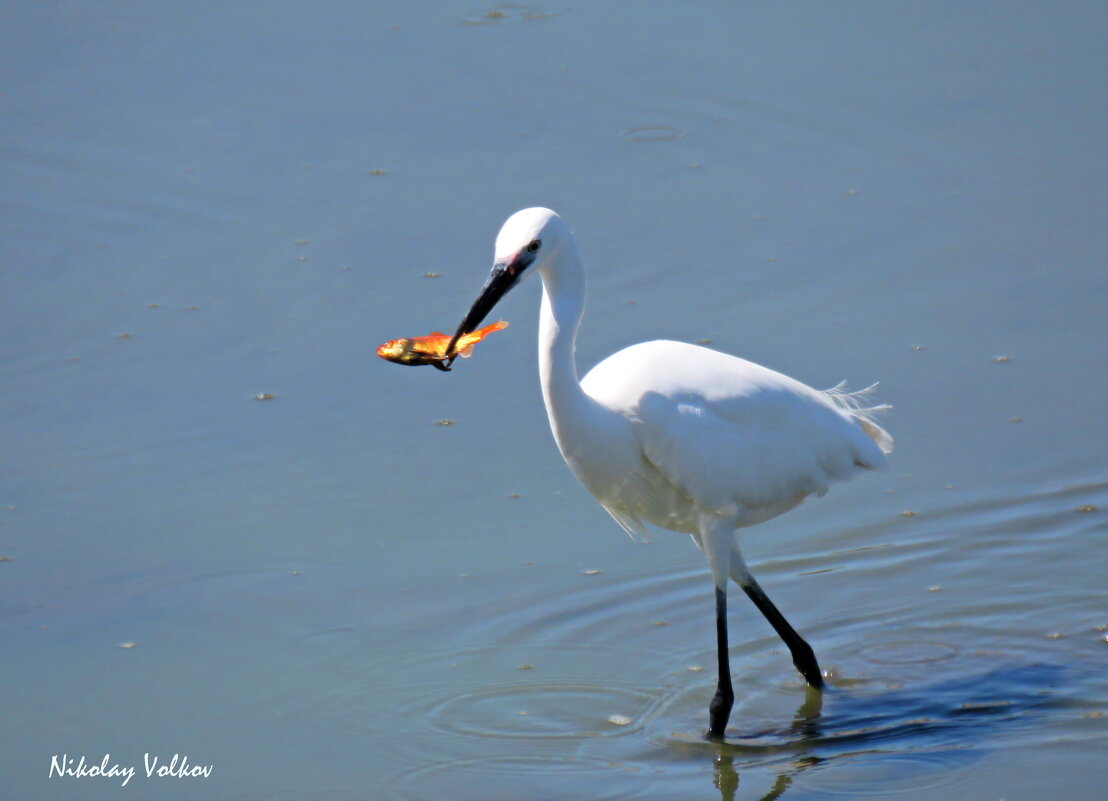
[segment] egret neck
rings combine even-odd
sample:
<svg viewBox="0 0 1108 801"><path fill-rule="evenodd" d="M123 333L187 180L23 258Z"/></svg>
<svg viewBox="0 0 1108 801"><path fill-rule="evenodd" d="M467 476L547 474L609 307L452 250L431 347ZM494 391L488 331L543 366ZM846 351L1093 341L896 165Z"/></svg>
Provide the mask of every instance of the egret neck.
<svg viewBox="0 0 1108 801"><path fill-rule="evenodd" d="M538 346L539 371L544 400L551 426L559 443L572 441L561 435L571 424L574 428L597 417L597 405L582 389L578 375L575 356L575 340L584 311L586 286L584 270L573 239L568 237L540 268L543 292L540 316Z"/></svg>

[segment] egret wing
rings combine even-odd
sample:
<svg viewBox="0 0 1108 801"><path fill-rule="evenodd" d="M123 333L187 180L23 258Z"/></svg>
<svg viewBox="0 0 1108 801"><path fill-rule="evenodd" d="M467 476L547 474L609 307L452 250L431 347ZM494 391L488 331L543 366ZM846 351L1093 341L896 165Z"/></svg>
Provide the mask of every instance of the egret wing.
<svg viewBox="0 0 1108 801"><path fill-rule="evenodd" d="M730 355L682 343L655 341L626 348L598 365L582 382L590 394L634 420L644 457L673 485L705 511L757 522L785 511L810 494L823 494L832 482L848 478L860 468L881 466L885 456L851 413L839 407L831 397L779 373Z"/></svg>

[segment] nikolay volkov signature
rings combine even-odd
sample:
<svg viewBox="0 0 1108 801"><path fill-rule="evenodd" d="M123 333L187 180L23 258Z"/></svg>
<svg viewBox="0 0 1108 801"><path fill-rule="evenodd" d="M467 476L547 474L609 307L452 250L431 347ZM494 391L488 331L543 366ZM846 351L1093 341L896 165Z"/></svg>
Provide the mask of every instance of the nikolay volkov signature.
<svg viewBox="0 0 1108 801"><path fill-rule="evenodd" d="M82 755L78 758L69 758L67 752L60 755L52 755L48 777L67 777L78 778L97 777L122 779L121 786L125 786L136 774L135 766L112 763L110 754L105 753L99 762L92 762ZM191 765L188 756L176 754L166 763L159 756L145 753L143 759L143 767L147 778L208 778L213 770L213 765Z"/></svg>

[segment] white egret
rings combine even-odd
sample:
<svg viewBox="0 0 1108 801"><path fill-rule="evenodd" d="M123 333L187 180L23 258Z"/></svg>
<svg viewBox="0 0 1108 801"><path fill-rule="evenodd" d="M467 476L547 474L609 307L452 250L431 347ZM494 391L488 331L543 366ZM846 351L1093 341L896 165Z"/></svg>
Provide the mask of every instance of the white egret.
<svg viewBox="0 0 1108 801"><path fill-rule="evenodd" d="M719 677L710 712L709 738L722 738L734 699L729 667L726 610L728 577L736 581L790 648L795 665L811 687L822 688L823 678L812 649L788 623L750 573L740 551L736 530L773 518L858 472L883 467L893 439L871 419L874 411L887 407L863 407L860 392L818 391L777 372L733 356L691 344L659 340L632 345L604 359L579 381L575 360L575 341L585 304L585 274L574 237L565 222L549 208L529 208L511 215L497 235L492 274L454 335L454 341L477 328L500 298L528 274L538 271L543 287L539 334L539 370L543 395L554 439L570 470L631 536L645 534L645 523L689 534L708 560L715 593Z"/></svg>

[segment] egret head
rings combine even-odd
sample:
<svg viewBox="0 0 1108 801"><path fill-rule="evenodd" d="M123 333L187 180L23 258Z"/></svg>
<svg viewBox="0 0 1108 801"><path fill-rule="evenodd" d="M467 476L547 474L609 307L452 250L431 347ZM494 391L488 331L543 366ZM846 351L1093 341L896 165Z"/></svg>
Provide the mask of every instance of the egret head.
<svg viewBox="0 0 1108 801"><path fill-rule="evenodd" d="M498 301L510 290L528 276L541 270L553 260L571 236L568 226L553 210L536 207L522 210L511 215L503 225L496 239L494 264L489 278L454 335L447 352L451 352L457 340L462 336L476 330Z"/></svg>

